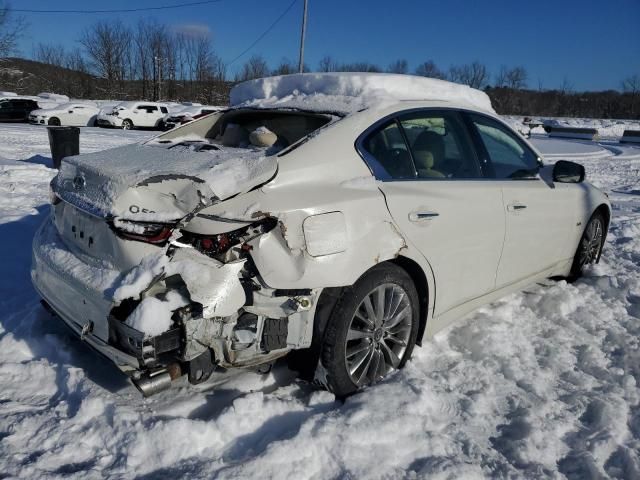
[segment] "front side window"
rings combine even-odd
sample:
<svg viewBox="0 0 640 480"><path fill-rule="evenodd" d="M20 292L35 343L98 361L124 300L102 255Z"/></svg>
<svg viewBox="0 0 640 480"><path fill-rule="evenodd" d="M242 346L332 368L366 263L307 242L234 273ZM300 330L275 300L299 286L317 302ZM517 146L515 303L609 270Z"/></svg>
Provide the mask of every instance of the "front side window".
<svg viewBox="0 0 640 480"><path fill-rule="evenodd" d="M415 165L418 178L427 179L473 179L483 177L469 138L466 128L457 113L451 111L435 112L424 111L404 115L399 119L406 136Z"/></svg>
<svg viewBox="0 0 640 480"><path fill-rule="evenodd" d="M494 170L495 178L503 179L534 178L539 168L538 158L515 134L495 120L479 115L471 115L472 120L484 145Z"/></svg>
<svg viewBox="0 0 640 480"><path fill-rule="evenodd" d="M160 109L162 113L166 113L164 114L168 113L168 109L165 107L161 107Z"/></svg>

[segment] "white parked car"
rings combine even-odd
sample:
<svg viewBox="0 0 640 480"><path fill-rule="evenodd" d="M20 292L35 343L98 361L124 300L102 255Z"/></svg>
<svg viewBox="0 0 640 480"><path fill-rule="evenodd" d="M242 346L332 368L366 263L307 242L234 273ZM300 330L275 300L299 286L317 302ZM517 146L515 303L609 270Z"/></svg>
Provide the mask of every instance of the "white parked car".
<svg viewBox="0 0 640 480"><path fill-rule="evenodd" d="M99 110L95 104L85 103L66 103L49 109L40 109L32 111L29 116L29 123L36 124L61 126L94 126Z"/></svg>
<svg viewBox="0 0 640 480"><path fill-rule="evenodd" d="M454 320L479 306L542 279L555 276L578 277L584 265L598 262L612 212L606 195L584 181L584 168L568 161L544 166L539 153L495 114L485 93L439 80L389 74L304 74L261 79L240 84L231 93L231 109L196 120L145 143L67 158L52 183L52 213L34 238L32 280L43 299L82 338L124 370L146 396L169 386L174 378L186 373L193 384L206 380L216 367L242 367L266 364L290 352L293 365L342 397L379 380L408 361L414 347Z"/></svg>
<svg viewBox="0 0 640 480"><path fill-rule="evenodd" d="M159 128L163 117L169 113L168 106L162 103L150 102L122 102L110 111L104 111L99 114L97 120L98 126L105 127L114 127L126 129L141 128Z"/></svg>
<svg viewBox="0 0 640 480"><path fill-rule="evenodd" d="M225 109L224 107L203 105L197 106L190 106L183 108L178 111L167 114L162 121L163 130L168 130L187 123L202 117Z"/></svg>

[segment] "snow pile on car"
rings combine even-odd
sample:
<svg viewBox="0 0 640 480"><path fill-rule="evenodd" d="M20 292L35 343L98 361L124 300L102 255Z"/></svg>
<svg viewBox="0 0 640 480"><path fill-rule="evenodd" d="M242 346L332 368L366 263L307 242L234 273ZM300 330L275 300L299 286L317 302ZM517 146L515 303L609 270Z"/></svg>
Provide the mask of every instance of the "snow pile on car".
<svg viewBox="0 0 640 480"><path fill-rule="evenodd" d="M317 111L349 113L386 101L419 100L441 100L454 102L493 112L489 97L482 91L463 85L437 79L407 75L375 73L307 73L263 78L244 82L233 88L230 94L230 102L232 106L248 106L262 108L296 108Z"/></svg>

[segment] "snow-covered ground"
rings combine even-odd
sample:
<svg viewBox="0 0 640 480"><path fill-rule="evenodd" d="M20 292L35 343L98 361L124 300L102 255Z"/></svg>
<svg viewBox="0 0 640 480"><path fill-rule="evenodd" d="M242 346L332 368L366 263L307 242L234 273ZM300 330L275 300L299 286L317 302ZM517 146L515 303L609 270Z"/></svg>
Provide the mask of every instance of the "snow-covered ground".
<svg viewBox="0 0 640 480"><path fill-rule="evenodd" d="M525 134L544 134L546 130L541 126L537 126L532 129L527 125L523 124L523 119L528 118L534 122L552 126L584 128L593 128L597 130L600 139L609 140L617 140L621 138L625 130L640 130L640 121L636 120L610 119L577 118L557 117L527 117L511 115L503 116L503 118L515 128Z"/></svg>
<svg viewBox="0 0 640 480"><path fill-rule="evenodd" d="M462 478L505 477L640 478L640 158L640 148L536 137L533 141L550 161L564 157L585 164L589 180L609 192L615 211L602 262L577 283L549 282L503 299L463 319L420 348L404 370L340 404L327 392L314 390L280 364L268 375L242 371L220 376L195 388L185 382L148 400L143 399L122 374L79 341L41 307L29 281L30 243L34 231L47 213L47 184L55 172L46 167L49 157L46 130L37 126L1 125L0 156L11 160L0 160L0 234L2 239L0 289L0 477L45 478L212 478ZM150 132L129 132L83 128L81 152L89 152L147 138Z"/></svg>

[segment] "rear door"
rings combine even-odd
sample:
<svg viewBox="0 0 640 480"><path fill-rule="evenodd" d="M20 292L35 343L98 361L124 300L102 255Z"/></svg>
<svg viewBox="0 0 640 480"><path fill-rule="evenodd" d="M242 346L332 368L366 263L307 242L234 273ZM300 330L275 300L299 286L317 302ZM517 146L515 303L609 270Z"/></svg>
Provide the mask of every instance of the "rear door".
<svg viewBox="0 0 640 480"><path fill-rule="evenodd" d="M77 126L87 126L90 116L90 109L82 105L75 105L67 110L68 125Z"/></svg>
<svg viewBox="0 0 640 480"><path fill-rule="evenodd" d="M467 301L483 295L494 289L496 272L502 248L505 229L501 189L485 179L483 167L478 160L467 129L460 114L453 110L420 110L401 114L381 125L368 134L359 145L365 159L380 180L390 213L405 236L425 257L432 267L436 285L434 314L439 315Z"/></svg>
<svg viewBox="0 0 640 480"><path fill-rule="evenodd" d="M504 210L506 218L506 230L504 247L497 274L496 284L498 288L524 279L551 267L567 256L570 231L575 227L575 213L578 199L575 185L554 184L551 179L543 179L539 174L541 163L537 156L516 133L500 122L487 116L478 114L467 114L479 144L480 154L488 164L496 183L502 189Z"/></svg>
<svg viewBox="0 0 640 480"><path fill-rule="evenodd" d="M139 125L146 127L151 127L155 126L159 117L159 110L157 106L145 104L138 107L139 115L142 120Z"/></svg>

